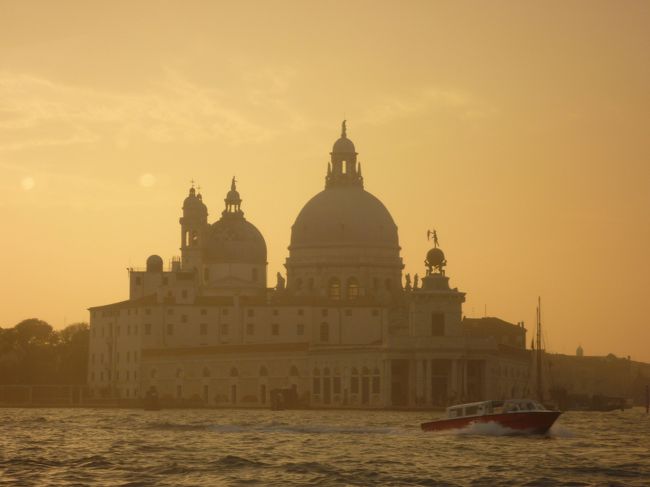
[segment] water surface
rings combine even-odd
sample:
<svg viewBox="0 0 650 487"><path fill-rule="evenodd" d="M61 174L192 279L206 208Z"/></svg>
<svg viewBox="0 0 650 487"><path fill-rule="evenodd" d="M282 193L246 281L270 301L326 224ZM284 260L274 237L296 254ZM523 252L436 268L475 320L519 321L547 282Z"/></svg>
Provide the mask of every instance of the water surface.
<svg viewBox="0 0 650 487"><path fill-rule="evenodd" d="M122 486L316 485L323 486L354 485L430 486L459 485L611 485L650 486L650 419L641 408L621 412L601 413L569 412L562 415L548 436L509 436L493 425L449 433L421 433L419 424L437 415L419 412L343 411L185 410L146 411L111 409L0 409L0 485L99 485Z"/></svg>

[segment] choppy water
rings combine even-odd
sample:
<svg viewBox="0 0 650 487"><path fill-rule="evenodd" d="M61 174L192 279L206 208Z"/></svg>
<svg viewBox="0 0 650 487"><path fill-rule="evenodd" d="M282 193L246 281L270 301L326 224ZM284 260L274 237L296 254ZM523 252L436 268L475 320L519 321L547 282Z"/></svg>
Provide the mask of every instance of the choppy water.
<svg viewBox="0 0 650 487"><path fill-rule="evenodd" d="M167 410L156 412L133 410L53 409L0 409L0 485L120 485L124 486L255 485L425 485L573 485L650 485L650 418L639 408L622 412L602 413L565 412L547 436L508 436L495 425L451 433L422 433L418 423L433 418L433 414L409 412L200 410Z"/></svg>

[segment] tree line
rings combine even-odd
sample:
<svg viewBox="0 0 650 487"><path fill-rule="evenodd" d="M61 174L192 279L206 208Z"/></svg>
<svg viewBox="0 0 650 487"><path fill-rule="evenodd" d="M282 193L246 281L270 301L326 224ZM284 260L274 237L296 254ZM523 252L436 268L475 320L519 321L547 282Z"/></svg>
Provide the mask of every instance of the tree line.
<svg viewBox="0 0 650 487"><path fill-rule="evenodd" d="M89 327L87 323L74 323L57 332L49 323L35 318L24 320L10 328L0 328L0 384L22 384L26 385L59 384L82 384L86 383L89 337Z"/></svg>

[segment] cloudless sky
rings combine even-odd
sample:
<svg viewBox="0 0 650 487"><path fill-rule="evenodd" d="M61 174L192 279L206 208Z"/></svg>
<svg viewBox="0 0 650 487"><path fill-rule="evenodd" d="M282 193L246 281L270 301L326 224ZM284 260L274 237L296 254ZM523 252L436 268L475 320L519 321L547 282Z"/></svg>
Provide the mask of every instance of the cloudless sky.
<svg viewBox="0 0 650 487"><path fill-rule="evenodd" d="M199 183L213 222L219 217L232 175L237 175L246 217L264 233L269 251L269 277L283 270L292 223L306 201L323 188L327 162L344 117L362 163L366 188L384 202L398 225L406 272L423 274L427 229L435 227L448 260L447 275L467 295L466 316L496 316L512 322L523 320L532 333L537 295L541 295L548 350L572 354L580 343L589 355L615 354L650 361L650 207L650 1L451 2L343 1L314 2L118 1L0 1L0 220L4 226L0 259L0 326L12 326L25 317L39 317L58 327L88 318L86 307L127 299L127 266L142 267L147 256L156 252L167 259L179 253L181 205L193 178Z"/></svg>

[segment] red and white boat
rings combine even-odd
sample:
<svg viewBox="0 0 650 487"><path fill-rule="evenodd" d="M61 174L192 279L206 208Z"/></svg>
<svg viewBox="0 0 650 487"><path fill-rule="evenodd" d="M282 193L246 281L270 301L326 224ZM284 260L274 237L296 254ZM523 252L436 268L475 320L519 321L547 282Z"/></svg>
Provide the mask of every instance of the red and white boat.
<svg viewBox="0 0 650 487"><path fill-rule="evenodd" d="M542 404L530 399L513 399L502 401L485 401L451 406L446 410L447 414L446 418L420 424L423 431L439 431L453 429L461 429L477 423L493 423L520 433L543 434L547 432L561 413L560 411L546 409Z"/></svg>

